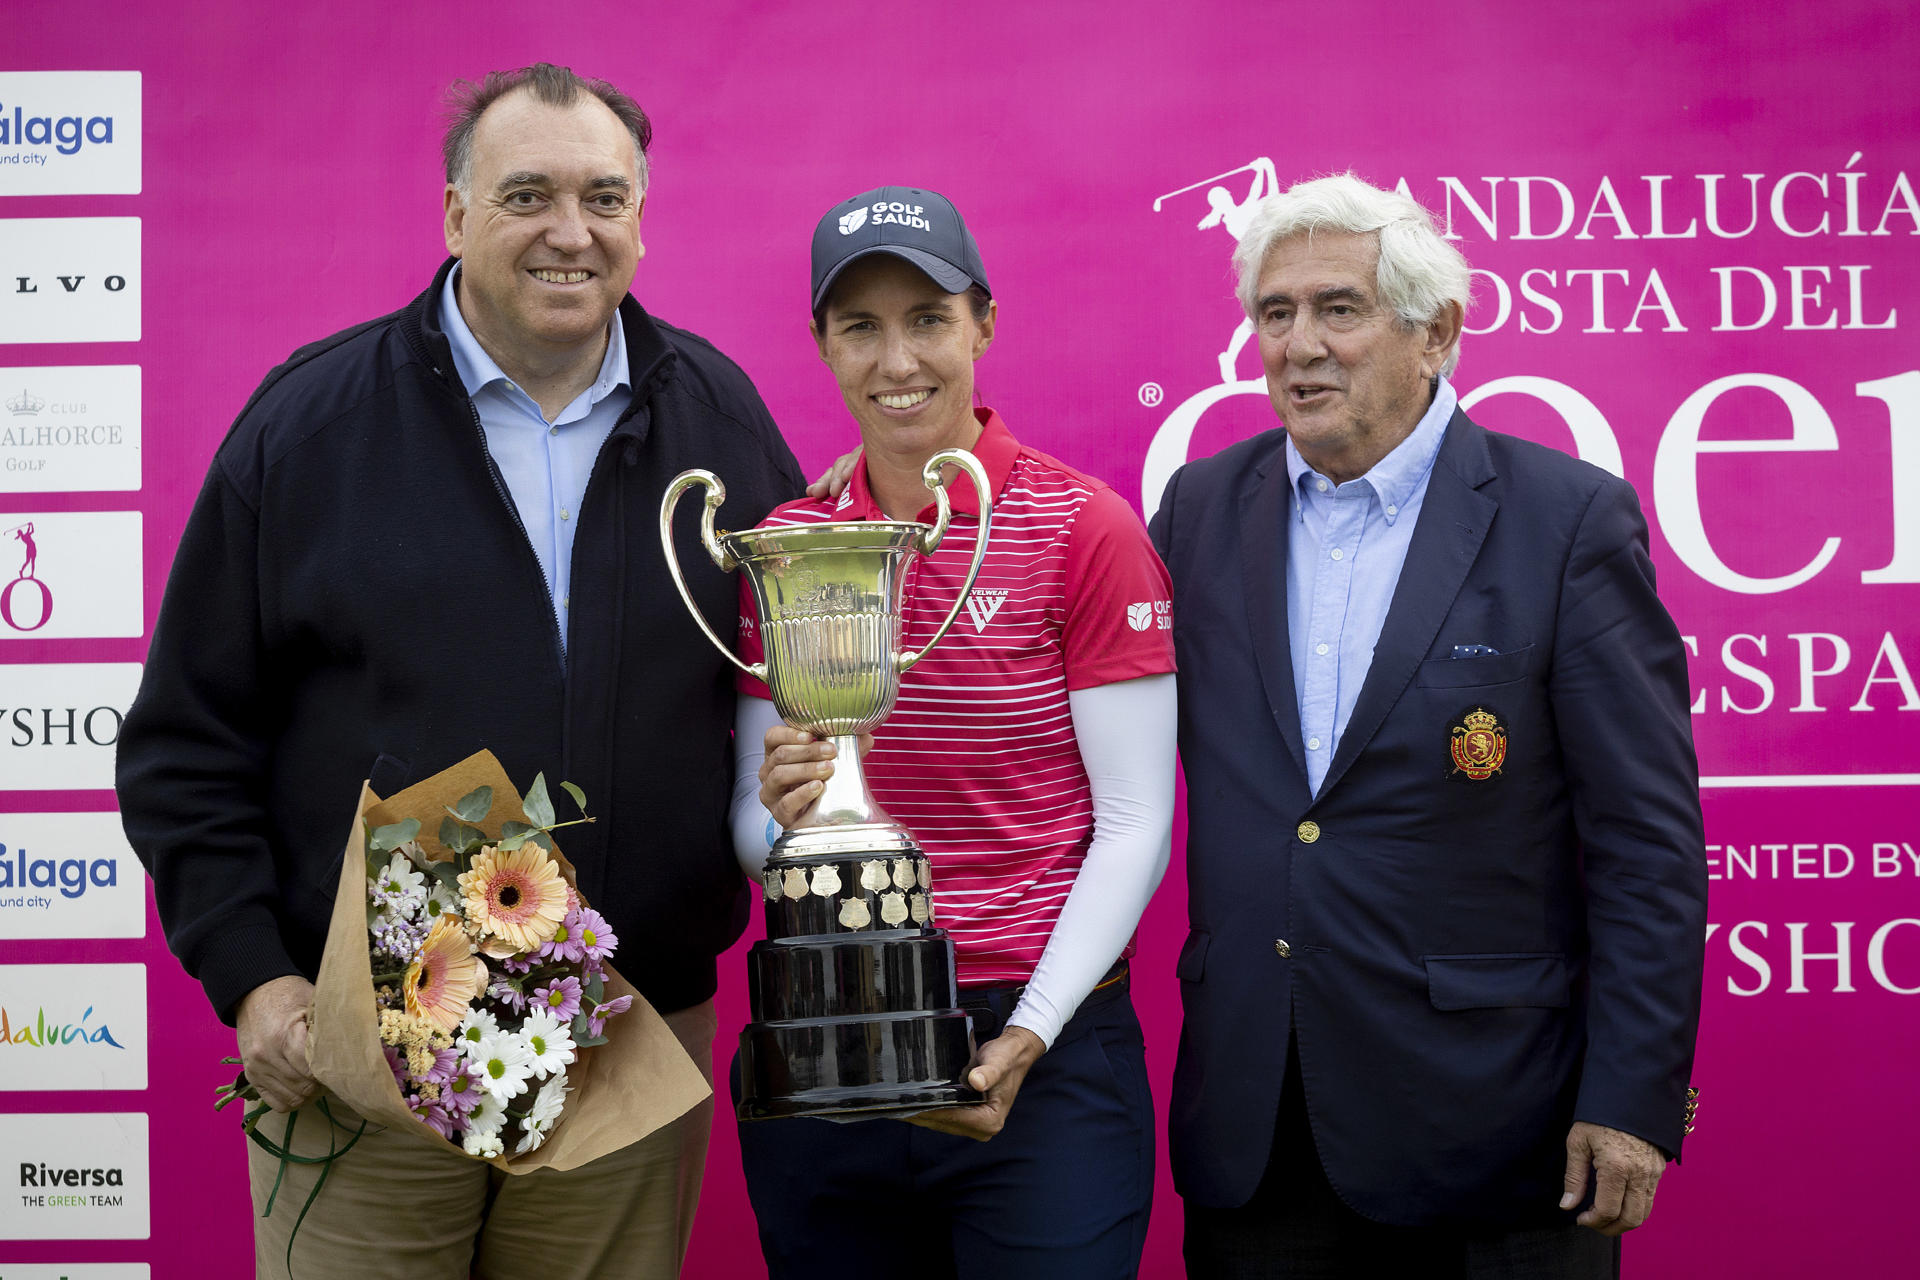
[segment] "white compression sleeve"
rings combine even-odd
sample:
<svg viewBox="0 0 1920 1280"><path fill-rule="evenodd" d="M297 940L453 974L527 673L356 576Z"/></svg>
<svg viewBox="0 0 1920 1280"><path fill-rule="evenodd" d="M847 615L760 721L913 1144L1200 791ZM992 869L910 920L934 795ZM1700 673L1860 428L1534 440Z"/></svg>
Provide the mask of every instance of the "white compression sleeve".
<svg viewBox="0 0 1920 1280"><path fill-rule="evenodd" d="M1121 954L1169 863L1175 787L1177 706L1174 674L1162 674L1069 692L1075 736L1090 783L1094 822L1091 844L1027 989L1007 1022L1037 1034L1050 1049L1063 1026Z"/></svg>
<svg viewBox="0 0 1920 1280"><path fill-rule="evenodd" d="M783 722L772 701L742 694L737 697L734 749L735 779L730 810L731 828L737 859L746 875L758 879L779 829L759 799L760 781L757 773L765 757L765 735L770 728Z"/></svg>

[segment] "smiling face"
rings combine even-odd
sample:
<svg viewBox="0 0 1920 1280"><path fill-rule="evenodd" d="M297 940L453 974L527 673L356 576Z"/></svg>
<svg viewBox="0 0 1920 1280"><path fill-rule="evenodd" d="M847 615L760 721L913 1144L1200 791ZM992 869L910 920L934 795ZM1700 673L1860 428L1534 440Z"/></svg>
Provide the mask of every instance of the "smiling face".
<svg viewBox="0 0 1920 1280"><path fill-rule="evenodd" d="M1431 383L1460 332L1459 309L1449 306L1434 323L1408 328L1379 296L1376 279L1377 239L1374 235L1324 231L1281 240L1267 254L1255 293L1255 322L1271 400L1297 450L1316 470L1340 483L1364 474L1411 433L1431 401Z"/></svg>
<svg viewBox="0 0 1920 1280"><path fill-rule="evenodd" d="M974 363L992 341L996 312L991 302L985 320L975 320L966 294L947 293L918 268L891 254L876 253L851 265L838 277L813 332L823 360L832 370L847 405L860 427L864 449L916 466L941 448L971 446L981 430L972 412Z"/></svg>
<svg viewBox="0 0 1920 1280"><path fill-rule="evenodd" d="M580 359L598 359L608 321L629 289L642 248L639 233L642 205L633 138L607 106L586 94L565 108L549 105L520 90L502 98L484 112L474 131L468 197L447 186L445 234L447 249L463 260L458 292L462 314L482 346L511 374L523 369L548 370Z"/></svg>

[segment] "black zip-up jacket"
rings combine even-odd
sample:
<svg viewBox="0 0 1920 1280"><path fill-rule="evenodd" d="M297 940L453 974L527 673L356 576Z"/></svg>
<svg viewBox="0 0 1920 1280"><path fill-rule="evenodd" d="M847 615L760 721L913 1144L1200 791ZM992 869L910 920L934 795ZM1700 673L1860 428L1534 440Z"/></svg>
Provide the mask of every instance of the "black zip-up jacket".
<svg viewBox="0 0 1920 1280"><path fill-rule="evenodd" d="M118 792L128 838L151 874L168 943L229 1023L245 993L278 975L316 975L361 779L388 795L487 747L522 791L543 770L564 813L560 779L582 785L597 823L562 833L583 892L619 935L617 967L663 1012L698 1004L716 990L715 957L741 934L750 903L728 839L733 671L700 634L669 579L656 528L660 497L673 475L695 465L717 472L727 487L722 527L750 527L804 486L799 467L744 372L700 338L652 319L630 296L621 304L634 396L597 457L578 517L565 659L547 583L457 372L437 312L450 261L407 308L301 349L264 379L215 455L173 563L140 690L118 740ZM675 521L680 562L709 626L729 638L737 623L737 585L700 550L692 500Z"/></svg>

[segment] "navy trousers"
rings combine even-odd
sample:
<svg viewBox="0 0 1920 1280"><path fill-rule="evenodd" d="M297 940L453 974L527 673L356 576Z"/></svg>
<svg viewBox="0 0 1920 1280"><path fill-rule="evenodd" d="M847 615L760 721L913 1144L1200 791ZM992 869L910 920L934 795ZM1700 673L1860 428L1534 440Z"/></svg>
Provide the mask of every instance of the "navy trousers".
<svg viewBox="0 0 1920 1280"><path fill-rule="evenodd" d="M1153 1192L1155 1127L1145 1069L1142 1033L1123 978L1090 996L1026 1076L1003 1131L985 1144L885 1118L843 1125L813 1118L743 1122L739 1132L748 1187L771 1280L845 1280L912 1275L919 1280L1116 1280L1138 1272ZM962 992L962 1004L988 1014L979 1038L995 1035L1017 992Z"/></svg>

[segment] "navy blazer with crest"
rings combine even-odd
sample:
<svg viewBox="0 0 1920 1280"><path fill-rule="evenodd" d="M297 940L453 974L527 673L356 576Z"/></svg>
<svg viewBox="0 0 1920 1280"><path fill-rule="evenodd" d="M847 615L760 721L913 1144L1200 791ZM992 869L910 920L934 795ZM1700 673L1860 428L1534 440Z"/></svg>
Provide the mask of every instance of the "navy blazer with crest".
<svg viewBox="0 0 1920 1280"><path fill-rule="evenodd" d="M1170 481L1150 532L1172 575L1180 692L1180 750L1187 787L1190 934L1178 963L1185 1013L1170 1115L1171 1160L1178 1190L1198 1204L1231 1208L1249 1201L1269 1160L1290 1036L1296 1036L1310 1123L1326 1175L1349 1206L1387 1224L1556 1222L1569 1127L1577 1118L1632 1133L1678 1155L1700 1003L1707 884L1682 639L1656 593L1644 519L1628 483L1562 453L1482 429L1457 411L1448 426L1372 663L1317 798L1307 784L1286 617L1289 503L1284 430L1274 430L1183 467ZM1455 742L1476 728L1483 736L1456 761Z"/></svg>

